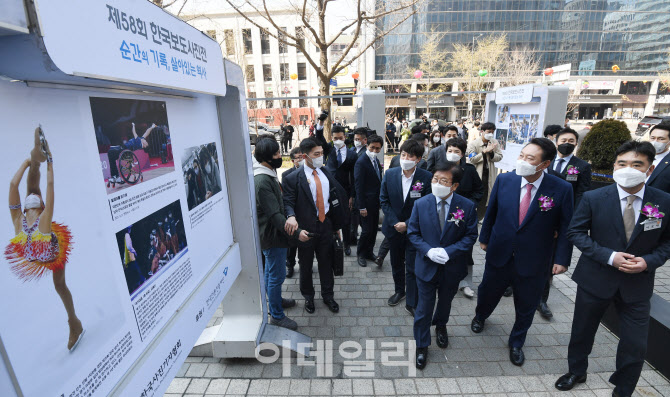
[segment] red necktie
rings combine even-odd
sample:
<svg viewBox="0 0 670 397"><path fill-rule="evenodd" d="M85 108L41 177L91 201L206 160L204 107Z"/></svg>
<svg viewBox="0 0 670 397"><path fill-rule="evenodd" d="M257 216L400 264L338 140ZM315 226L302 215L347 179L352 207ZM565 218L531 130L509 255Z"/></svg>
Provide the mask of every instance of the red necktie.
<svg viewBox="0 0 670 397"><path fill-rule="evenodd" d="M531 196L531 192L533 185L529 183L526 185L527 191L520 204L519 215L519 225L521 225L528 211L530 204Z"/></svg>
<svg viewBox="0 0 670 397"><path fill-rule="evenodd" d="M316 205L318 212L318 217L319 221L323 223L325 220L325 209L322 191L322 186L316 169L312 171L315 180L316 190Z"/></svg>

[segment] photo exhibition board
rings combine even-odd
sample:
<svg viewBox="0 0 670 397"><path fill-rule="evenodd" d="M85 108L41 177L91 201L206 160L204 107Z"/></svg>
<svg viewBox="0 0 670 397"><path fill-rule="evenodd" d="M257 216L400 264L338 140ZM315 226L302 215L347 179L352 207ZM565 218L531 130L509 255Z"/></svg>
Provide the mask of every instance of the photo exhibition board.
<svg viewBox="0 0 670 397"><path fill-rule="evenodd" d="M11 198L0 231L6 246L0 267L0 334L6 366L24 396L103 396L109 394L141 356L143 363L123 392L139 396L153 396L163 392L239 273L239 252L234 245L215 99L210 96L183 98L124 95L104 92L27 87L24 83L0 82L0 118L5 141L0 150L5 170L0 177L0 197L18 197L22 208L10 210ZM48 161L40 162L50 154L53 159L53 223L38 220L49 213ZM26 200L29 181L47 207L40 213L40 204L25 213L30 222L22 223L24 207L35 200ZM178 309L193 312L180 323L171 320ZM151 345L154 353L148 357L142 354ZM40 127L46 142L41 141Z"/></svg>
<svg viewBox="0 0 670 397"><path fill-rule="evenodd" d="M531 102L522 104L498 104L495 109L495 118L494 122L496 126L495 138L503 151L503 157L501 161L496 163L497 168L507 171L511 171L515 169L516 165L516 161L523 147L533 138L542 136L543 117L540 113L540 104Z"/></svg>

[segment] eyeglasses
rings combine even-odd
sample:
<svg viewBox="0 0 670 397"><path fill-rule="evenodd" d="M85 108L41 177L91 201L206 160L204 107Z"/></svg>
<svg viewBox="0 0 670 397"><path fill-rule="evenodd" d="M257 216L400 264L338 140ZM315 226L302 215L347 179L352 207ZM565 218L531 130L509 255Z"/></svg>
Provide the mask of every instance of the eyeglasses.
<svg viewBox="0 0 670 397"><path fill-rule="evenodd" d="M438 183L441 185L445 186L449 186L453 183L445 178L443 178L438 180L437 178L432 178L432 183Z"/></svg>

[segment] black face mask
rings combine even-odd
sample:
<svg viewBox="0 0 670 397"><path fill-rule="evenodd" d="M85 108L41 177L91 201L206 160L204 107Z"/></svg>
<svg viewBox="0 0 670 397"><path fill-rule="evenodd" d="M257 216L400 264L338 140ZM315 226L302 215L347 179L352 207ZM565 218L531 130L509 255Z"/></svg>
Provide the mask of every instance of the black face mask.
<svg viewBox="0 0 670 397"><path fill-rule="evenodd" d="M268 162L273 169L277 169L281 168L283 160L280 158L274 159L274 158Z"/></svg>
<svg viewBox="0 0 670 397"><path fill-rule="evenodd" d="M565 156L569 155L574 151L575 147L575 145L570 143L566 143L558 145L557 149L561 154Z"/></svg>

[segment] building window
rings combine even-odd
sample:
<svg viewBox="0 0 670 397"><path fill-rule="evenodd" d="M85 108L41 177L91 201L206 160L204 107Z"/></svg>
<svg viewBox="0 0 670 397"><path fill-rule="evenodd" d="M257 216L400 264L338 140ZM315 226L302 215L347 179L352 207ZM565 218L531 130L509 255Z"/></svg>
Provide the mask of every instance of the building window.
<svg viewBox="0 0 670 397"><path fill-rule="evenodd" d="M255 75L254 66L252 65L248 65L245 67L245 71L247 82L248 83L250 83L255 81Z"/></svg>
<svg viewBox="0 0 670 397"><path fill-rule="evenodd" d="M242 35L244 46L244 53L247 54L252 54L252 39L251 30L249 29L243 29L242 31Z"/></svg>
<svg viewBox="0 0 670 397"><path fill-rule="evenodd" d="M257 109L257 101L253 100L247 102L248 104L248 108L251 109ZM252 98L256 98L256 93L254 92L249 92L248 94L248 98L250 99Z"/></svg>
<svg viewBox="0 0 670 397"><path fill-rule="evenodd" d="M270 37L268 33L265 29L261 29L261 53L264 54L270 54Z"/></svg>
<svg viewBox="0 0 670 397"><path fill-rule="evenodd" d="M299 63L297 64L298 76L298 80L305 80L307 79L306 72L306 63Z"/></svg>
<svg viewBox="0 0 670 397"><path fill-rule="evenodd" d="M282 105L282 108L290 108L291 106L291 100L281 100Z"/></svg>
<svg viewBox="0 0 670 397"><path fill-rule="evenodd" d="M301 97L299 100L299 107L304 108L308 107L307 103L307 99L305 99L303 98L307 96L307 91L305 90L300 90L299 92L299 96Z"/></svg>
<svg viewBox="0 0 670 397"><path fill-rule="evenodd" d="M266 108L273 108L273 100L271 99L267 99L265 100ZM273 93L270 91L265 91L265 97L267 98L271 98L273 97Z"/></svg>
<svg viewBox="0 0 670 397"><path fill-rule="evenodd" d="M228 30L224 30L224 37L226 52L227 55L234 55L235 53L235 42L233 30L227 29Z"/></svg>
<svg viewBox="0 0 670 397"><path fill-rule="evenodd" d="M280 66L280 79L281 81L285 81L289 80L289 68L288 63L281 63Z"/></svg>
<svg viewBox="0 0 670 397"><path fill-rule="evenodd" d="M279 54L283 54L288 52L288 47L286 43L282 41L287 39L283 32L286 32L286 27L280 27L279 31L278 32L278 42Z"/></svg>
<svg viewBox="0 0 670 397"><path fill-rule="evenodd" d="M304 33L304 31L302 27L296 27L296 36L298 45L304 48L305 44ZM302 53L302 51L298 48L297 47L297 52L300 53Z"/></svg>
<svg viewBox="0 0 670 397"><path fill-rule="evenodd" d="M206 34L212 38L212 39L216 40L217 36L216 35L216 30L207 30Z"/></svg>
<svg viewBox="0 0 670 397"><path fill-rule="evenodd" d="M272 72L271 65L267 64L264 64L263 67L263 80L266 81L272 81Z"/></svg>

